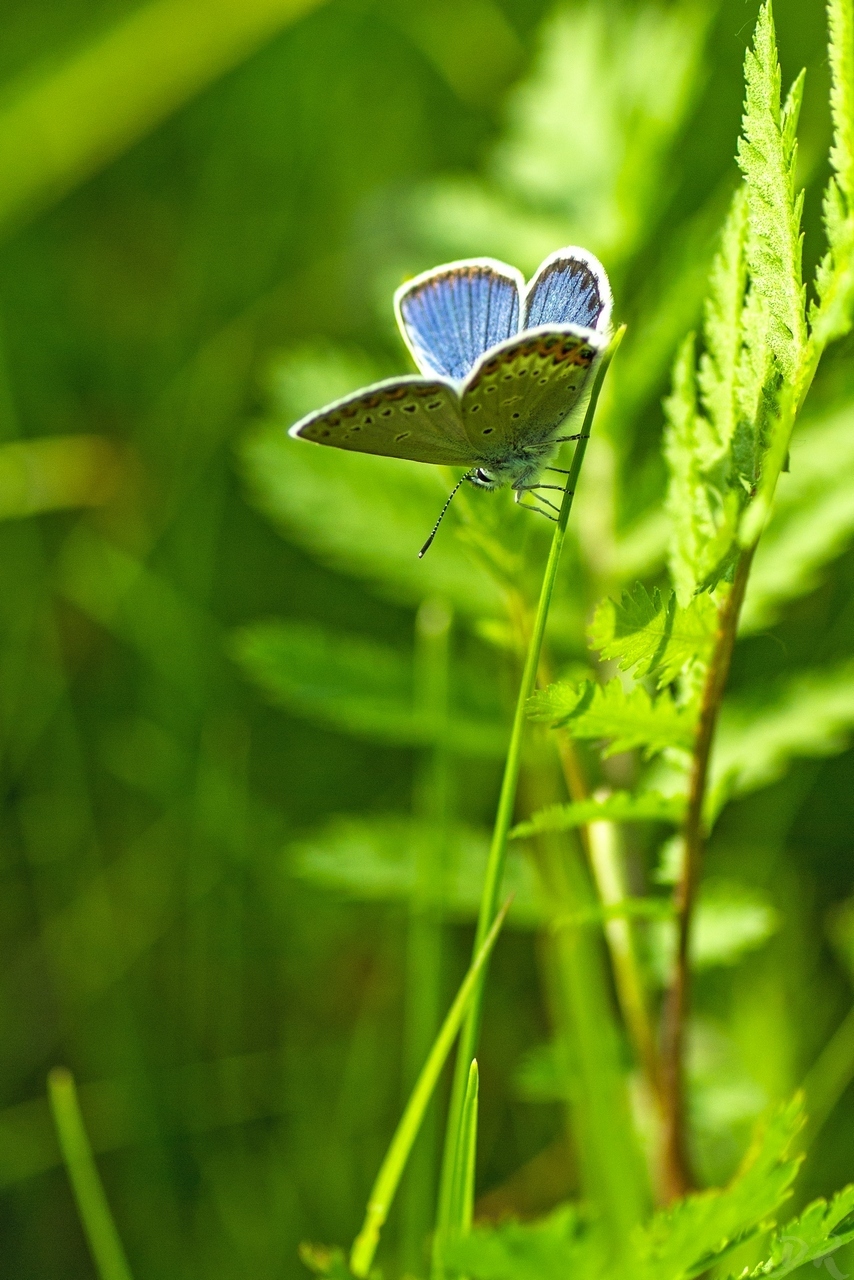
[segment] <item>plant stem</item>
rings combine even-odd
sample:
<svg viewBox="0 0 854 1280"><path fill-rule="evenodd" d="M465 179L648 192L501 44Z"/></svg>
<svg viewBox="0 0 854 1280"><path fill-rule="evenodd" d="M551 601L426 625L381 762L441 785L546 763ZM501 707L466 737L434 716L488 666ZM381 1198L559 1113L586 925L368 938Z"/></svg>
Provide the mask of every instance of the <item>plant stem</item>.
<svg viewBox="0 0 854 1280"><path fill-rule="evenodd" d="M660 1097L660 1072L656 1042L649 1013L641 969L636 951L633 922L627 915L617 915L604 921L604 932L609 951L617 996L630 1041L647 1086L651 1105L656 1105ZM604 907L618 908L628 897L620 829L616 823L608 821L595 821L588 824L589 858L599 899Z"/></svg>
<svg viewBox="0 0 854 1280"><path fill-rule="evenodd" d="M528 700L534 690L551 599L571 508L603 379L625 331L623 326L615 335L600 362L567 479L544 576L519 690L481 898L474 947L480 947L496 911L506 858L507 840L514 813ZM433 1257L433 1275L436 1280L444 1275L442 1255L443 1241L449 1227L453 1192L453 1175L463 1103L471 1061L476 1055L482 1008L485 971L478 982L458 1045L446 1130Z"/></svg>
<svg viewBox="0 0 854 1280"><path fill-rule="evenodd" d="M728 676L738 623L756 543L742 552L737 564L732 587L720 607L712 655L701 695L700 711L693 752L688 803L683 830L684 847L683 866L676 892L677 942L674 974L664 1007L662 1058L662 1081L664 1116L663 1172L666 1198L672 1200L685 1194L693 1184L687 1141L684 1070L685 1026L689 996L691 923L701 872L705 841L704 806L711 752L722 699Z"/></svg>
<svg viewBox="0 0 854 1280"><path fill-rule="evenodd" d="M66 1068L55 1068L48 1074L48 1095L60 1146L81 1221L100 1280L132 1280L128 1263L107 1200L83 1123L73 1077Z"/></svg>

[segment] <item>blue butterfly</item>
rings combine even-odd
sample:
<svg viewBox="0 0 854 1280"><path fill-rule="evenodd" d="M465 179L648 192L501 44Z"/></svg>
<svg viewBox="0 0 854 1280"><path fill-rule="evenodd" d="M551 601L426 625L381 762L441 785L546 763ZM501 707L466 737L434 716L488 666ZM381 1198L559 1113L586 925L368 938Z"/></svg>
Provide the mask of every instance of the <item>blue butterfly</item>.
<svg viewBox="0 0 854 1280"><path fill-rule="evenodd" d="M612 297L606 271L594 256L583 249L568 246L546 257L527 287L519 270L489 258L474 258L437 267L416 277L397 289L393 303L400 330L422 376L406 376L378 382L305 417L289 429L292 436L347 450L468 468L448 500L420 556L427 550L452 497L464 480L486 490L510 485L518 503L528 491L544 505L556 509L540 492L537 478L563 438L556 434L580 396L593 363L609 342Z"/></svg>

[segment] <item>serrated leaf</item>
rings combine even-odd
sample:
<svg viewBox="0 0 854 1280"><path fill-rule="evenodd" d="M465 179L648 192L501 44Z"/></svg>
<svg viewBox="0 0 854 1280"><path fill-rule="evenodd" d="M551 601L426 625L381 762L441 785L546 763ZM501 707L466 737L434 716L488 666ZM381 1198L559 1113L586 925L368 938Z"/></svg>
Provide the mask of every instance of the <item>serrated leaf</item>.
<svg viewBox="0 0 854 1280"><path fill-rule="evenodd" d="M854 1239L854 1224L851 1220L854 1209L854 1185L849 1185L837 1194L829 1204L823 1199L816 1200L796 1219L789 1222L773 1235L767 1259L749 1272L750 1280L779 1280L799 1267L826 1257Z"/></svg>
<svg viewBox="0 0 854 1280"><path fill-rule="evenodd" d="M649 821L679 823L684 815L685 801L682 796L666 796L654 791L633 793L617 790L602 800L590 799L567 804L550 806L539 811L529 820L514 827L509 836L513 839L525 838L545 832L567 830L596 821L630 822Z"/></svg>
<svg viewBox="0 0 854 1280"><path fill-rule="evenodd" d="M791 473L783 478L776 494L774 512L759 544L752 568L740 624L741 632L756 631L775 622L784 604L815 589L821 581L823 568L846 549L854 535L854 414L849 406L828 420L799 427L793 439L791 453Z"/></svg>
<svg viewBox="0 0 854 1280"><path fill-rule="evenodd" d="M747 204L744 188L739 188L735 194L721 234L720 247L713 261L704 311L704 334L705 352L701 358L698 380L704 407L721 451L728 450L739 422L737 388L739 364L743 340L742 329L747 276L746 252L747 232Z"/></svg>
<svg viewBox="0 0 854 1280"><path fill-rule="evenodd" d="M806 345L805 292L801 274L802 239L800 229L802 196L795 193L797 146L795 134L803 89L803 72L794 83L782 111L780 104L780 74L771 4L766 0L760 11L752 46L745 55L746 92L742 134L738 146L738 158L746 183L750 223L748 257L753 285L767 308L769 342L785 378L793 385L801 370Z"/></svg>
<svg viewBox="0 0 854 1280"><path fill-rule="evenodd" d="M662 693L654 700L640 684L627 693L618 678L604 686L587 681L577 686L559 683L533 695L528 704L530 717L565 727L572 737L583 739L602 739L609 742L605 755L639 748L650 756L671 747L691 750L697 714L693 707L680 707L668 693Z"/></svg>
<svg viewBox="0 0 854 1280"><path fill-rule="evenodd" d="M495 1227L477 1226L466 1239L455 1244L449 1258L457 1269L480 1280L564 1280L568 1275L585 1280L605 1280L619 1273L621 1280L688 1280L724 1260L741 1243L759 1233L788 1194L800 1162L788 1154L803 1121L800 1098L777 1112L760 1128L738 1174L727 1187L690 1196L655 1215L650 1222L634 1231L629 1253L615 1270L602 1232L595 1220L587 1223L573 1206L563 1205L545 1218L526 1223L508 1222Z"/></svg>
<svg viewBox="0 0 854 1280"><path fill-rule="evenodd" d="M851 325L854 296L854 142L854 11L851 0L828 0L829 58L831 73L830 101L833 124L833 139L830 152L830 160L833 173L824 194L823 211L828 249L818 266L816 274L816 300L810 310L813 340L819 351L830 341L849 331Z"/></svg>
<svg viewBox="0 0 854 1280"><path fill-rule="evenodd" d="M601 1275L605 1250L598 1234L590 1230L576 1207L566 1203L545 1217L528 1223L510 1221L494 1227L476 1226L468 1236L451 1244L448 1249L448 1260L459 1273L473 1276L478 1280L558 1280L567 1276L590 1277Z"/></svg>
<svg viewBox="0 0 854 1280"><path fill-rule="evenodd" d="M632 590L624 592L619 602L606 599L598 605L588 632L591 644L605 659L619 659L619 669L625 671L635 667L636 678L657 674L659 687L671 683L689 663L705 663L711 651L718 614L711 599L705 594L693 598L685 608L680 607L673 592L664 601L657 587L650 596L642 584L637 584Z"/></svg>
<svg viewBox="0 0 854 1280"><path fill-rule="evenodd" d="M700 1275L719 1263L741 1243L755 1234L788 1196L801 1161L789 1158L789 1150L803 1123L801 1099L796 1100L776 1113L759 1132L738 1173L728 1187L691 1196L655 1216L650 1224L636 1233L633 1263L625 1274L633 1280L683 1280Z"/></svg>
<svg viewBox="0 0 854 1280"><path fill-rule="evenodd" d="M833 671L805 674L794 678L766 703L730 702L725 704L713 751L708 806L709 816L716 815L729 797L744 794L768 785L784 775L791 761L798 758L831 756L847 749L854 724L854 666L846 664Z"/></svg>
<svg viewBox="0 0 854 1280"><path fill-rule="evenodd" d="M664 448L669 474L666 508L672 525L669 543L669 568L679 604L686 607L696 592L714 586L730 565L742 497L729 483L731 469L727 451L723 449L711 424L697 409L697 396L694 337L690 334L681 347L674 364L672 392L665 402L666 424Z"/></svg>
<svg viewBox="0 0 854 1280"><path fill-rule="evenodd" d="M243 668L274 702L301 715L345 733L385 743L408 746L444 745L447 749L463 755L501 757L508 734L499 724L456 715L441 724L417 707L413 687L413 664L410 656L375 642L305 624L274 621L247 626L233 637L232 652Z"/></svg>
<svg viewBox="0 0 854 1280"><path fill-rule="evenodd" d="M298 878L345 900L363 902L417 903L435 909L450 918L467 921L476 918L488 853L488 839L484 833L456 824L443 836L425 823L404 816L382 815L370 818L340 817L289 845L287 855L289 870ZM508 859L503 886L515 895L507 923L521 927L532 927L542 922L547 916L536 876L529 860L514 852ZM443 841L444 874L439 882L424 885L419 878L419 848L440 837Z"/></svg>

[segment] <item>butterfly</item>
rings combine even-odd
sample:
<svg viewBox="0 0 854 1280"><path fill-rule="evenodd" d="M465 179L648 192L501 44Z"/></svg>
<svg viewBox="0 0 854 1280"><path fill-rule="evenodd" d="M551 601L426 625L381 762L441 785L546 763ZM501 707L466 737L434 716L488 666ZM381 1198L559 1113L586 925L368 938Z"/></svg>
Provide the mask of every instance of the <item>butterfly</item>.
<svg viewBox="0 0 854 1280"><path fill-rule="evenodd" d="M464 481L489 491L509 484L518 503L527 492L542 504L534 510L558 509L539 491L555 487L536 481L563 438L557 434L582 392L592 366L609 341L612 297L606 272L597 259L583 248L565 247L545 258L527 287L519 270L491 258L474 258L443 265L418 275L395 291L394 306L399 329L421 375L383 380L306 416L290 428L290 436L346 450L467 468L466 473L454 488L419 556L426 552L455 493Z"/></svg>

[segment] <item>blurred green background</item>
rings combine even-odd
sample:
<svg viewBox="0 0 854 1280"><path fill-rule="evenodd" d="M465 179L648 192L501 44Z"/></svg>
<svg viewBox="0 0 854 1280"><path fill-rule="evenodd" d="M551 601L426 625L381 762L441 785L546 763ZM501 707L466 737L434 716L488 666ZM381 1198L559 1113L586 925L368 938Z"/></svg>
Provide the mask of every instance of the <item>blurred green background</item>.
<svg viewBox="0 0 854 1280"><path fill-rule="evenodd" d="M469 566L450 529L421 576L414 554L440 506L445 480L418 468L364 469L283 440L289 421L362 383L409 368L391 319L391 291L406 275L462 254L496 253L530 272L551 248L579 241L603 256L630 334L615 373L608 432L590 454L554 646L562 661L584 661L583 619L596 595L641 575L654 582L663 567L661 406L677 342L697 320L716 229L734 182L743 52L755 19L755 4L406 0L166 0L140 7L114 0L7 0L0 16L0 702L3 802L0 838L0 1271L21 1280L93 1275L44 1101L46 1070L69 1065L136 1277L298 1276L298 1241L352 1239L410 1074L403 1008L412 871L398 864L412 825L449 786L477 857L495 800L513 661L499 583ZM698 981L696 1102L701 1164L709 1179L729 1175L754 1114L796 1088L851 1003L845 902L852 890L853 756L846 749L850 709L820 755L726 812L710 850L709 873L739 883L755 917L739 966L721 962ZM486 1008L478 1187L485 1209L544 1210L574 1188L572 1162L554 1148L564 1122L541 1051L550 1033L524 891L516 922L497 950ZM851 338L823 372L814 413L825 451L808 481L838 504L814 572L796 528L784 526L802 575L794 589L767 586L736 659L734 689L745 698L803 668L846 661L854 638L853 510ZM801 134L808 264L814 262L828 132L824 13L818 0L777 0L783 79L809 67ZM443 764L423 723L395 721L395 685L429 687L450 605L453 699L471 723ZM819 1134L807 1192L827 1192L850 1177L854 1096L846 1093ZM444 932L427 1005L444 1006L467 961L474 890L461 883ZM542 562L544 532L508 525L535 567ZM414 642L417 605L437 597L438 631L428 611ZM650 871L656 851L638 847L638 866Z"/></svg>

